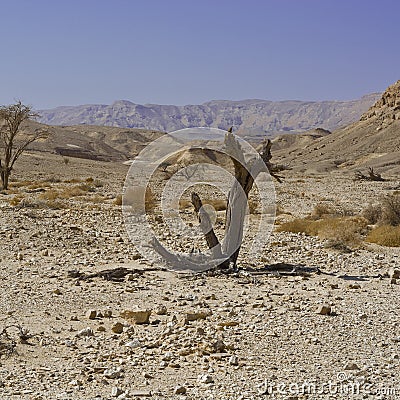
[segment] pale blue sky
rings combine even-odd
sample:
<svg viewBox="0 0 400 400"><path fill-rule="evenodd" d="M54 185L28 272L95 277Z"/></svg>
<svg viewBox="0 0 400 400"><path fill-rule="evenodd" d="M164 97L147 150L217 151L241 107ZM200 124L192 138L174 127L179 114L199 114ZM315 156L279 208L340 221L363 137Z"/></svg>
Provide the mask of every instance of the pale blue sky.
<svg viewBox="0 0 400 400"><path fill-rule="evenodd" d="M0 0L1 61L0 66L0 104L9 104L18 98L38 109L63 105L94 104L109 104L118 99L124 99L139 103L180 104L197 104L214 99L241 99L256 98L272 100L296 99L307 100L354 99L368 93L381 91L400 78L400 22L400 0L138 0Z"/></svg>

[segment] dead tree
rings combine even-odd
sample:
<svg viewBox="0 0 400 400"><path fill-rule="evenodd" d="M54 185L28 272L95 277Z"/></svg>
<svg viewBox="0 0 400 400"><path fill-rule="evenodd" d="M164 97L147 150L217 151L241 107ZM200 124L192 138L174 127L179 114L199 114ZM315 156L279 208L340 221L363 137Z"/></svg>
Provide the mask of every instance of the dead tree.
<svg viewBox="0 0 400 400"><path fill-rule="evenodd" d="M272 157L271 152L272 142L268 139L264 140L258 151L258 157L246 161L243 150L239 142L232 133L231 127L225 137L225 147L234 167L234 182L228 196L226 215L224 243L220 243L212 227L211 219L202 206L201 197L196 193L192 193L192 203L199 219L201 229L205 237L208 246L212 254L211 259L202 254L195 255L196 259L190 259L182 255L173 254L163 247L159 241L154 239L153 248L168 262L178 269L181 264L183 269L204 270L216 267L235 270L237 266L237 261L243 237L244 221L246 213L249 193L253 186L255 180L260 173L267 170L276 179L280 182L282 177L276 174L270 161Z"/></svg>
<svg viewBox="0 0 400 400"><path fill-rule="evenodd" d="M3 151L2 158L0 155L0 173L3 191L8 189L9 177L15 163L20 156L26 149L28 145L37 140L48 135L44 130L39 129L29 132L21 132L20 128L22 123L29 119L38 117L37 113L33 112L31 107L22 104L20 100L16 104L0 107L0 147Z"/></svg>
<svg viewBox="0 0 400 400"><path fill-rule="evenodd" d="M360 171L359 170L355 172L355 180L361 180L376 181L380 181L382 182L386 180L383 178L382 178L381 174L375 173L372 167L371 168L370 166L368 175L365 175Z"/></svg>

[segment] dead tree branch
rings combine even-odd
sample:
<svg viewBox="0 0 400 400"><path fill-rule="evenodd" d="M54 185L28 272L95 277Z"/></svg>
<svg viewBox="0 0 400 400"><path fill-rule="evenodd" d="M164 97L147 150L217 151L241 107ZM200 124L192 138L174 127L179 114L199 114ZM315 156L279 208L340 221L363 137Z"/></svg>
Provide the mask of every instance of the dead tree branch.
<svg viewBox="0 0 400 400"><path fill-rule="evenodd" d="M355 173L355 180L361 180L374 181L378 181L382 182L386 180L383 178L382 178L381 174L375 173L372 167L370 167L369 170L368 175L364 175L361 171L357 170Z"/></svg>

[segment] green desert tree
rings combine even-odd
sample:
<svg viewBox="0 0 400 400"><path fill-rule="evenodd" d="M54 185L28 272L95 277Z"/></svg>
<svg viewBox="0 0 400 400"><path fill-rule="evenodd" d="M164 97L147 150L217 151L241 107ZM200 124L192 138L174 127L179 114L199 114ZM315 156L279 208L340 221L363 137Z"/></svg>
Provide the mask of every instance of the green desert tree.
<svg viewBox="0 0 400 400"><path fill-rule="evenodd" d="M0 172L2 187L3 191L8 189L9 177L15 163L23 152L25 151L28 145L37 140L47 136L47 132L42 129L35 129L23 130L22 126L25 121L38 117L39 115L33 111L31 106L24 105L20 100L14 104L6 106L0 106Z"/></svg>

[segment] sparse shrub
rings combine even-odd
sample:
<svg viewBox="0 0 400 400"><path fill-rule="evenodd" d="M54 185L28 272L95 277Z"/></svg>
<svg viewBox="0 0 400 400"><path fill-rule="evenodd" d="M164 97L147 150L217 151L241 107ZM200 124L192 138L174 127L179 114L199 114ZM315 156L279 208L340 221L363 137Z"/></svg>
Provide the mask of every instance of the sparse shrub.
<svg viewBox="0 0 400 400"><path fill-rule="evenodd" d="M29 185L28 186L27 188L32 190L33 189L38 189L46 187L51 187L51 184L49 182L45 181L41 181L39 182L34 182Z"/></svg>
<svg viewBox="0 0 400 400"><path fill-rule="evenodd" d="M103 187L104 186L103 182L99 181L101 180L95 179L92 183L94 187L99 188L99 187Z"/></svg>
<svg viewBox="0 0 400 400"><path fill-rule="evenodd" d="M95 190L94 186L91 184L87 184L83 183L79 185L78 184L77 188L82 191L85 192L94 192Z"/></svg>
<svg viewBox="0 0 400 400"><path fill-rule="evenodd" d="M312 218L317 219L325 218L330 217L341 217L350 216L354 215L353 211L343 205L339 204L334 205L325 203L319 203L315 205L315 206L313 211L311 215Z"/></svg>
<svg viewBox="0 0 400 400"><path fill-rule="evenodd" d="M396 226L400 225L400 194L392 194L385 197L382 201L382 214L381 218L379 222L384 225L389 225Z"/></svg>
<svg viewBox="0 0 400 400"><path fill-rule="evenodd" d="M48 178L46 181L50 183L58 183L63 182L60 179L53 176L53 177Z"/></svg>
<svg viewBox="0 0 400 400"><path fill-rule="evenodd" d="M70 178L72 179L64 180L65 183L78 183L82 182L82 180L78 178Z"/></svg>
<svg viewBox="0 0 400 400"><path fill-rule="evenodd" d="M16 206L19 205L24 198L24 195L20 194L16 194L18 195L12 196L14 197L9 200L9 204L12 206Z"/></svg>
<svg viewBox="0 0 400 400"><path fill-rule="evenodd" d="M53 201L60 197L60 192L54 189L52 189L40 194L39 198L48 201Z"/></svg>
<svg viewBox="0 0 400 400"><path fill-rule="evenodd" d="M66 208L65 204L60 201L54 200L48 200L47 202L46 200L45 206L50 209L54 209L54 210Z"/></svg>
<svg viewBox="0 0 400 400"><path fill-rule="evenodd" d="M122 194L118 194L114 200L113 203L114 205L121 206L122 204Z"/></svg>
<svg viewBox="0 0 400 400"><path fill-rule="evenodd" d="M400 226L382 225L371 230L366 239L366 241L371 243L375 243L382 246L395 247L400 247Z"/></svg>
<svg viewBox="0 0 400 400"><path fill-rule="evenodd" d="M337 212L333 206L325 203L320 203L316 204L312 213L312 216L316 218L322 218L328 216L334 216L338 215Z"/></svg>
<svg viewBox="0 0 400 400"><path fill-rule="evenodd" d="M87 202L94 203L103 203L105 199L104 196L103 196L97 194L90 196L86 196L81 199Z"/></svg>
<svg viewBox="0 0 400 400"><path fill-rule="evenodd" d="M124 194L124 206L127 206L131 208L133 212L138 211L142 211L143 198L145 202L145 208L146 212L154 210L156 205L156 200L151 189L147 186L146 188L142 187L133 189L134 188L127 188Z"/></svg>
<svg viewBox="0 0 400 400"><path fill-rule="evenodd" d="M32 181L25 180L23 181L14 181L10 182L9 186L12 188L18 188L31 185L32 183Z"/></svg>
<svg viewBox="0 0 400 400"><path fill-rule="evenodd" d="M30 197L23 197L18 199L19 201L15 200L12 205L16 206L20 208L46 209L48 208L53 209L58 209L65 208L65 205L59 201L51 198L49 199Z"/></svg>
<svg viewBox="0 0 400 400"><path fill-rule="evenodd" d="M227 206L227 204L226 200L216 199L209 199L205 201L203 201L203 204L210 204L213 208L214 206L215 211L222 211L226 210Z"/></svg>
<svg viewBox="0 0 400 400"><path fill-rule="evenodd" d="M394 193L384 197L379 204L370 204L367 208L363 210L362 215L364 217L372 224L397 226L400 225L400 194Z"/></svg>
<svg viewBox="0 0 400 400"><path fill-rule="evenodd" d="M67 157L63 157L63 163L66 165L68 165L70 161L71 160Z"/></svg>
<svg viewBox="0 0 400 400"><path fill-rule="evenodd" d="M377 224L380 220L382 216L382 206L378 204L370 204L362 211L361 215L371 224Z"/></svg>
<svg viewBox="0 0 400 400"><path fill-rule="evenodd" d="M94 178L90 177L89 176L86 180L86 182L91 183L94 181Z"/></svg>
<svg viewBox="0 0 400 400"><path fill-rule="evenodd" d="M328 240L327 245L334 248L353 247L360 245L362 241L362 237L366 232L368 221L361 217L351 217L349 218L331 218L319 221L317 228L319 238Z"/></svg>
<svg viewBox="0 0 400 400"><path fill-rule="evenodd" d="M193 208L191 201L184 199L180 198L182 199L179 199L179 210L182 211L184 210Z"/></svg>
<svg viewBox="0 0 400 400"><path fill-rule="evenodd" d="M74 187L69 187L64 189L61 193L60 197L67 199L73 197L82 196L86 194L86 191L83 191L80 187L76 186L72 186Z"/></svg>

